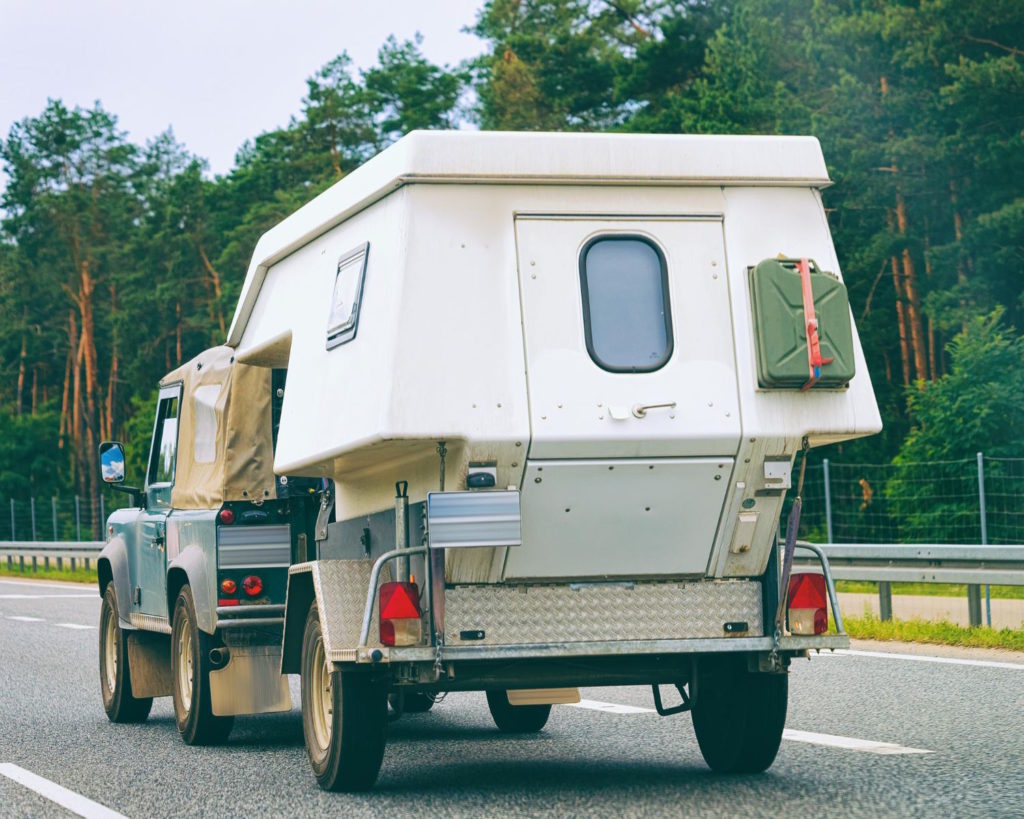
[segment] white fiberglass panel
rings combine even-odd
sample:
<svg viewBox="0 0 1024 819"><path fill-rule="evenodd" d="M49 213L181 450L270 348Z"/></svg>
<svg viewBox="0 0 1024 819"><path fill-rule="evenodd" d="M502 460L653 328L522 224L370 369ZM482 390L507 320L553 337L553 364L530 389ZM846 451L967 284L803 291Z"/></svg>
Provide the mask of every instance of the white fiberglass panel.
<svg viewBox="0 0 1024 819"><path fill-rule="evenodd" d="M648 460L529 461L522 491L522 545L508 551L504 578L632 578L661 575L703 575L706 571L733 464L732 459L691 458Z"/></svg>
<svg viewBox="0 0 1024 819"><path fill-rule="evenodd" d="M532 435L530 458L734 456L741 436L728 279L720 219L519 216L516 226ZM596 328L589 314L587 254L607 241L650 248L661 261L664 282L652 277L644 258L631 268L623 254L622 277L643 279L646 290L661 283L655 307L638 313L645 322L667 321L668 339L651 353L651 367L624 367L603 359L594 339ZM623 312L635 311L636 306L623 299Z"/></svg>

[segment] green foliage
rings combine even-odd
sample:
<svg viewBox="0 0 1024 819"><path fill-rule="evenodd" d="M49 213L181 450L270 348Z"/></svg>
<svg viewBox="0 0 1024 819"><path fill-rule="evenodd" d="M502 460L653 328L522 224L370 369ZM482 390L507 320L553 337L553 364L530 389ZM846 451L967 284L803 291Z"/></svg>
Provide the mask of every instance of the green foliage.
<svg viewBox="0 0 1024 819"><path fill-rule="evenodd" d="M927 643L931 644L1024 651L1024 629L996 629L986 626L970 628L944 622L934 623L917 619L908 621L896 620L884 621L872 615L861 617L843 617L844 627L848 634L856 639Z"/></svg>
<svg viewBox="0 0 1024 819"><path fill-rule="evenodd" d="M0 410L0 498L27 498L31 496L45 497L57 494L66 487L67 475L67 461L66 450L62 452L58 435L58 415L51 410L38 412L34 415L14 415L8 411Z"/></svg>

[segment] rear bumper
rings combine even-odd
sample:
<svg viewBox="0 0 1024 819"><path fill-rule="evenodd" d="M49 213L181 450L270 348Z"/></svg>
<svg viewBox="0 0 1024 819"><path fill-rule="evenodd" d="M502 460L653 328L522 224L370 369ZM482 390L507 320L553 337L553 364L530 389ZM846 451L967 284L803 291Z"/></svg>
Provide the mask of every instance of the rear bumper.
<svg viewBox="0 0 1024 819"><path fill-rule="evenodd" d="M759 654L772 652L774 645L773 637L708 638L671 640L651 640L547 643L520 645L454 646L393 648L385 647L364 647L354 650L333 652L332 661L376 664L434 662L439 658L441 662L470 662L475 661L563 659L593 657L661 656L729 653ZM849 636L832 634L813 636L783 636L779 642L779 651L786 655L798 655L810 650L848 649L850 644Z"/></svg>

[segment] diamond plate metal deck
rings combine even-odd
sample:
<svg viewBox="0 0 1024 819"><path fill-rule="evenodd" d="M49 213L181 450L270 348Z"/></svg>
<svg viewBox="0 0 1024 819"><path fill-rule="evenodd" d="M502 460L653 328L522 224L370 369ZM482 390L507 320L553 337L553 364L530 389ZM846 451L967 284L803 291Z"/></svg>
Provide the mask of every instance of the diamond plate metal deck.
<svg viewBox="0 0 1024 819"><path fill-rule="evenodd" d="M757 581L667 582L626 584L492 585L460 586L446 590L445 642L450 646L539 644L557 642L624 641L728 637L723 629L726 622L746 621L750 629L738 637L763 635L761 589ZM461 631L484 631L483 639L461 640Z"/></svg>
<svg viewBox="0 0 1024 819"><path fill-rule="evenodd" d="M310 563L316 598L320 615L326 654L334 661L349 660L351 652L358 645L363 615L373 564L372 560L322 560ZM374 604L368 642L369 647L380 647L377 606ZM391 578L387 566L381 574L380 582L386 582Z"/></svg>

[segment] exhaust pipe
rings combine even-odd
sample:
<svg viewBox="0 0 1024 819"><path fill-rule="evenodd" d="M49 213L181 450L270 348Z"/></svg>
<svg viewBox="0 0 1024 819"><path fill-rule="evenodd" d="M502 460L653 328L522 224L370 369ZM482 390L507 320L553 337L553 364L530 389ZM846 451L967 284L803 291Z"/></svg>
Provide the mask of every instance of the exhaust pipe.
<svg viewBox="0 0 1024 819"><path fill-rule="evenodd" d="M210 664L213 669L220 669L227 665L230 659L230 650L226 647L217 647L210 650L209 655Z"/></svg>

